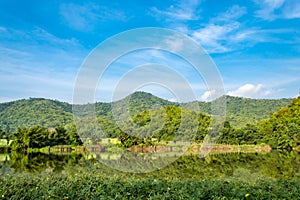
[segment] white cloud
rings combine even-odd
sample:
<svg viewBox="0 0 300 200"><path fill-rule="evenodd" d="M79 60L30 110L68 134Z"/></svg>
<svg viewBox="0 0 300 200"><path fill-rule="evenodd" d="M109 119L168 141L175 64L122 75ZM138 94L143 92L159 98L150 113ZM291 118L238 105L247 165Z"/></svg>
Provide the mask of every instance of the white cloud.
<svg viewBox="0 0 300 200"><path fill-rule="evenodd" d="M214 99L214 96L217 94L215 90L210 90L212 91L209 90L203 93L203 95L199 98L203 101L208 101Z"/></svg>
<svg viewBox="0 0 300 200"><path fill-rule="evenodd" d="M237 20L248 12L245 7L241 7L237 5L233 5L233 6L229 8L224 12L213 18L202 28L195 30L190 31L189 35L198 42L210 53L219 53L228 52L234 50L240 46L240 40L238 42L236 39L238 35L240 39L247 40L248 38L246 34L247 33L241 34L242 30L241 23L237 21Z"/></svg>
<svg viewBox="0 0 300 200"><path fill-rule="evenodd" d="M183 45L183 41L184 42L182 38L180 37L172 36L174 37L169 37L164 40L166 41L164 41L167 46L170 49L175 52L177 52L181 50Z"/></svg>
<svg viewBox="0 0 300 200"><path fill-rule="evenodd" d="M12 47L17 48L21 46L31 46L31 49L23 48L27 51L31 51L33 46L39 46L43 45L49 47L54 47L58 49L64 49L68 48L72 49L76 48L82 48L81 44L74 38L61 38L54 35L50 33L44 29L37 26L32 28L32 29L28 31L24 31L16 29L8 28L3 27L3 32L0 36L0 40L5 41L2 45L3 46L7 45L7 44L11 43L15 44ZM21 42L16 42L17 38L21 40ZM45 49L42 50L45 51Z"/></svg>
<svg viewBox="0 0 300 200"><path fill-rule="evenodd" d="M241 7L237 5L234 5L231 7L223 13L222 13L216 17L211 20L213 22L217 22L224 21L226 22L235 20L239 18L247 13L247 9L245 7Z"/></svg>
<svg viewBox="0 0 300 200"><path fill-rule="evenodd" d="M124 21L126 18L123 12L102 6L99 6L95 4L89 3L90 4L81 5L70 3L68 4L62 4L60 7L60 15L61 15L68 26L76 30L83 31L89 31L93 30L98 22L102 22L108 20L115 20Z"/></svg>
<svg viewBox="0 0 300 200"><path fill-rule="evenodd" d="M294 31L290 29L260 29L257 27L247 27L242 23L237 20L241 17L247 12L246 8L234 5L226 11L213 18L202 28L195 30L189 30L188 34L207 50L210 53L221 53L233 51L241 49L252 46L260 42L290 43L290 39L277 38L278 34L290 34Z"/></svg>
<svg viewBox="0 0 300 200"><path fill-rule="evenodd" d="M227 94L231 96L247 97L250 98L261 98L269 95L273 92L271 90L267 90L262 84L253 85L255 84L246 84L233 91L229 91Z"/></svg>
<svg viewBox="0 0 300 200"><path fill-rule="evenodd" d="M276 15L274 14L275 10L279 9L284 3L285 0L255 0L255 1L261 8L257 11L256 12L256 16L263 19L268 20L272 20L276 18Z"/></svg>
<svg viewBox="0 0 300 200"><path fill-rule="evenodd" d="M283 12L282 17L288 19L300 18L300 2L298 0L294 1L295 0L289 0L291 1L287 1L285 7L283 8Z"/></svg>
<svg viewBox="0 0 300 200"><path fill-rule="evenodd" d="M271 21L279 18L288 19L300 18L300 4L299 0L254 0L260 7L260 9L256 11L256 17L262 18L262 19Z"/></svg>
<svg viewBox="0 0 300 200"><path fill-rule="evenodd" d="M165 10L161 10L155 7L152 7L151 10L154 14L160 18L165 17L163 18L167 17L167 20L175 20L173 19L182 20L195 20L199 19L198 6L200 2L198 1L200 0L189 0L185 1L180 1L180 3L175 5L170 5L172 6L168 7L166 11Z"/></svg>
<svg viewBox="0 0 300 200"><path fill-rule="evenodd" d="M175 98L171 98L169 99L168 100L168 101L175 102L179 101Z"/></svg>
<svg viewBox="0 0 300 200"><path fill-rule="evenodd" d="M206 48L210 53L225 52L232 50L224 45L228 39L229 34L233 31L238 29L240 23L236 22L224 25L209 24L205 27L201 29L195 30L197 31L192 32L192 37L198 42Z"/></svg>

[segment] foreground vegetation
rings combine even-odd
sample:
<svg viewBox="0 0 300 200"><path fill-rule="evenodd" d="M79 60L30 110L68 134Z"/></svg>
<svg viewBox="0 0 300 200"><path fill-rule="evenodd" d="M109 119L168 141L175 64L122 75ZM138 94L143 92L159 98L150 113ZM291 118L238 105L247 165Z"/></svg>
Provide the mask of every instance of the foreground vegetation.
<svg viewBox="0 0 300 200"><path fill-rule="evenodd" d="M300 184L294 181L261 179L248 182L240 180L227 179L218 179L198 180L194 179L186 180L168 180L148 178L134 178L130 176L106 176L100 173L96 174L88 173L76 174L72 176L68 175L26 175L4 176L0 178L0 196L4 199L96 199L300 199Z"/></svg>

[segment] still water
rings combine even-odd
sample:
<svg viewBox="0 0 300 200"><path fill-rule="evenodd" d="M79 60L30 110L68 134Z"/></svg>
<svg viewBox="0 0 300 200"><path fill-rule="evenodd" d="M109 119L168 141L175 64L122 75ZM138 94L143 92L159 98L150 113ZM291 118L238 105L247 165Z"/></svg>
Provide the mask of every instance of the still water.
<svg viewBox="0 0 300 200"><path fill-rule="evenodd" d="M293 180L300 182L300 153L293 151L289 152L285 151L271 151L273 152L255 153L218 153L201 158L197 155L183 156L173 162L165 167L151 174L158 177L164 176L176 178L195 178L199 179L214 178L234 178L238 179L251 180L259 178L267 178ZM104 160L111 162L115 162L123 156L119 154L105 154L94 156L90 154L78 154L74 153L64 154L48 154L38 153L22 154L13 152L9 154L0 154L0 175L11 175L23 173L29 174L34 173L80 173L86 171L96 170L96 173L114 173L115 171L101 161ZM161 157L162 161L167 159Z"/></svg>

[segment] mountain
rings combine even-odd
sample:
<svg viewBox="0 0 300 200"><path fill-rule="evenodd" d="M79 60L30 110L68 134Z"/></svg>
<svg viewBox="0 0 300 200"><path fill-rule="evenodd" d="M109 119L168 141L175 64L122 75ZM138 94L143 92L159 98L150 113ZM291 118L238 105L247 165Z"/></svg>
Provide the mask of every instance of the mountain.
<svg viewBox="0 0 300 200"><path fill-rule="evenodd" d="M289 98L278 99L274 100L275 99L255 99L245 98L239 97L225 96L227 104L226 107L226 111L227 119L233 126L238 127L242 127L246 125L247 124L252 124L257 122L270 116L271 113L276 111L282 107L286 106L293 100Z"/></svg>
<svg viewBox="0 0 300 200"><path fill-rule="evenodd" d="M160 98L149 93L145 92L138 91L118 101L112 103L111 106L113 106L113 110L116 117L116 115L122 116L125 115L124 113L128 112L130 117L138 114L144 111L149 110L156 109L161 107L170 106L179 106L179 104L174 102L171 102L167 100Z"/></svg>
<svg viewBox="0 0 300 200"><path fill-rule="evenodd" d="M72 107L70 104L54 100L45 99L41 98L29 98L31 99L26 99L5 103L0 104L0 129L4 130L7 132L13 132L19 127L30 127L38 125L45 127L55 127L55 126L69 123L73 120L72 117Z"/></svg>
<svg viewBox="0 0 300 200"><path fill-rule="evenodd" d="M14 132L17 128L22 126L29 127L39 125L47 128L70 123L73 121L72 114L72 105L68 103L52 100L40 98L32 98L4 103L0 103L0 129L4 130L7 132ZM248 123L253 123L269 116L271 112L274 112L281 107L288 105L291 101L291 99L268 100L242 98L238 97L225 96L227 103L227 118L233 126L241 127ZM146 110L152 110L167 106L177 106L185 107L188 103L177 103L166 100L145 92L136 92L123 99L112 103L97 102L95 105L96 111L96 116L111 120L113 119L111 105L113 105L114 111L116 113L123 114L124 109L128 107L130 116L135 116ZM209 114L210 110L211 102L199 102L200 111L205 114ZM129 102L129 106L126 106L126 102Z"/></svg>
<svg viewBox="0 0 300 200"><path fill-rule="evenodd" d="M232 126L237 127L242 127L248 124L253 124L257 122L270 116L271 113L276 111L280 108L288 105L292 100L291 98L275 99L254 99L239 97L235 97L226 95L221 98L226 98L226 120L229 121ZM211 102L199 102L199 109L201 113L206 114L210 114L211 107L215 100ZM181 106L186 108L186 103L182 103Z"/></svg>

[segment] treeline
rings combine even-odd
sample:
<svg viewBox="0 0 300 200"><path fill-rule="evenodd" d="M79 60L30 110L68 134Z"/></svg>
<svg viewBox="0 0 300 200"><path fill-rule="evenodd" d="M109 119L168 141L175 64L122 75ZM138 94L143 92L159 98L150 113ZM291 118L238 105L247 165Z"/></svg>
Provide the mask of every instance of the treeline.
<svg viewBox="0 0 300 200"><path fill-rule="evenodd" d="M49 108L59 107L63 113L56 113L55 116L62 114L62 122L59 123L58 117L50 129L46 126L35 126L19 128L12 133L0 126L0 138L9 139L13 140L12 149L22 151L28 148L39 148L47 146L64 145L82 145L81 138L84 143L89 142L96 143L100 142L102 138L119 138L123 147L129 147L135 145L152 145L154 137L157 141L166 140L177 140L201 142L207 134L210 127L211 118L207 115L195 112L186 108L179 107L179 105L168 105L169 101L163 100L148 93L139 92L132 95L129 108L130 116L116 123L115 119L112 118L111 107L109 103L96 103L96 110L102 110L104 116L93 119L83 118L78 130L77 131L75 125L68 121L63 120L72 116L65 113L71 109L68 104L62 103L56 101L31 99L36 109L29 112L34 113L47 112L42 109L45 105ZM232 121L225 121L219 138L218 143L229 144L267 144L274 148L286 149L299 148L300 144L300 97L293 100L289 105L281 108L272 114L267 118L257 123L250 120L246 121L246 125L242 127L233 126ZM123 113L124 101L119 101L114 103L117 108L115 111L118 116L122 117ZM236 109L249 100L242 100L234 99L239 102ZM162 104L160 108L153 109L152 107L155 102ZM10 118L22 118L18 120L25 120L20 116L10 116ZM0 111L8 108L2 105ZM256 104L251 104L254 108ZM56 125L61 123L63 126Z"/></svg>
<svg viewBox="0 0 300 200"><path fill-rule="evenodd" d="M82 142L80 138L77 133L75 125L69 128L71 129L67 129L61 126L56 127L51 129L46 129L42 127L38 126L33 126L35 127L27 128L18 128L18 130L14 133L12 137L13 141L12 140L11 146L12 150L26 152L28 148L40 148L50 146L48 147L59 145L72 145L76 146L78 145L82 145Z"/></svg>
<svg viewBox="0 0 300 200"><path fill-rule="evenodd" d="M272 148L287 149L292 149L300 146L300 97L299 97L292 100L292 101L288 106L280 108L278 111L271 114L269 118L263 120L255 124L247 124L245 127L237 129L231 126L229 122L225 122L219 142L221 143L234 144L260 144L262 143L270 145Z"/></svg>
<svg viewBox="0 0 300 200"><path fill-rule="evenodd" d="M158 142L162 140L171 141L169 140L178 141L198 141L198 142L203 140L209 128L210 117L187 109L173 106L167 106L162 108L153 110L144 111L122 124L120 124L121 129L117 131L120 133L118 137L123 145L126 147L134 145L143 144L147 145L151 144L151 138L155 138Z"/></svg>
<svg viewBox="0 0 300 200"><path fill-rule="evenodd" d="M31 98L5 103L0 103L0 128L7 133L13 133L20 127L28 127L39 126L49 128L72 123L73 120L72 105L68 103L53 100L38 98ZM252 99L238 97L224 96L227 102L227 119L232 126L239 128L244 126L248 123L255 123L269 116L270 112L275 112L281 107L288 105L291 101L291 99L280 99L276 100ZM153 106L163 107L168 106L183 107L188 108L187 103L181 103L171 102L155 96L149 93L143 92L136 92L123 99L112 103L96 102L95 107L96 116L109 120L113 120L112 111L112 105L117 113L127 106L125 102L129 102L129 110L132 117L144 111L153 109ZM212 102L194 102L199 104L200 112L209 116ZM82 108L84 113L85 105L76 105L76 108Z"/></svg>
<svg viewBox="0 0 300 200"><path fill-rule="evenodd" d="M124 146L131 146L139 144L149 144L150 138L152 137L161 140L185 140L197 142L202 142L207 133L209 128L211 118L209 116L194 112L187 109L171 106L167 106L160 109L144 111L122 124L122 123L118 126L113 122L109 120L99 119L99 122L104 133L109 137L118 137ZM241 144L267 144L276 149L291 149L300 147L300 97L294 99L288 106L280 108L277 112L271 113L269 118L267 118L257 123L247 123L244 127L238 128L234 127L229 121L225 121L217 143L228 144ZM181 123L184 118L190 121ZM163 126L161 124L163 117L165 122ZM133 133L134 127L136 128L136 133ZM152 126L147 126L150 122ZM193 129L198 126L197 130ZM165 116L161 115L165 112Z"/></svg>
<svg viewBox="0 0 300 200"><path fill-rule="evenodd" d="M161 108L143 111L138 114L120 121L112 120L104 118L91 119L89 118L83 118L77 122L80 135L85 144L91 142L96 143L101 141L101 138L118 138L124 148L136 145L153 145L152 137L159 142L162 140L167 141L173 140L176 141L202 141L204 138L209 128L210 118L209 116L194 112L188 109L174 106L166 106Z"/></svg>

